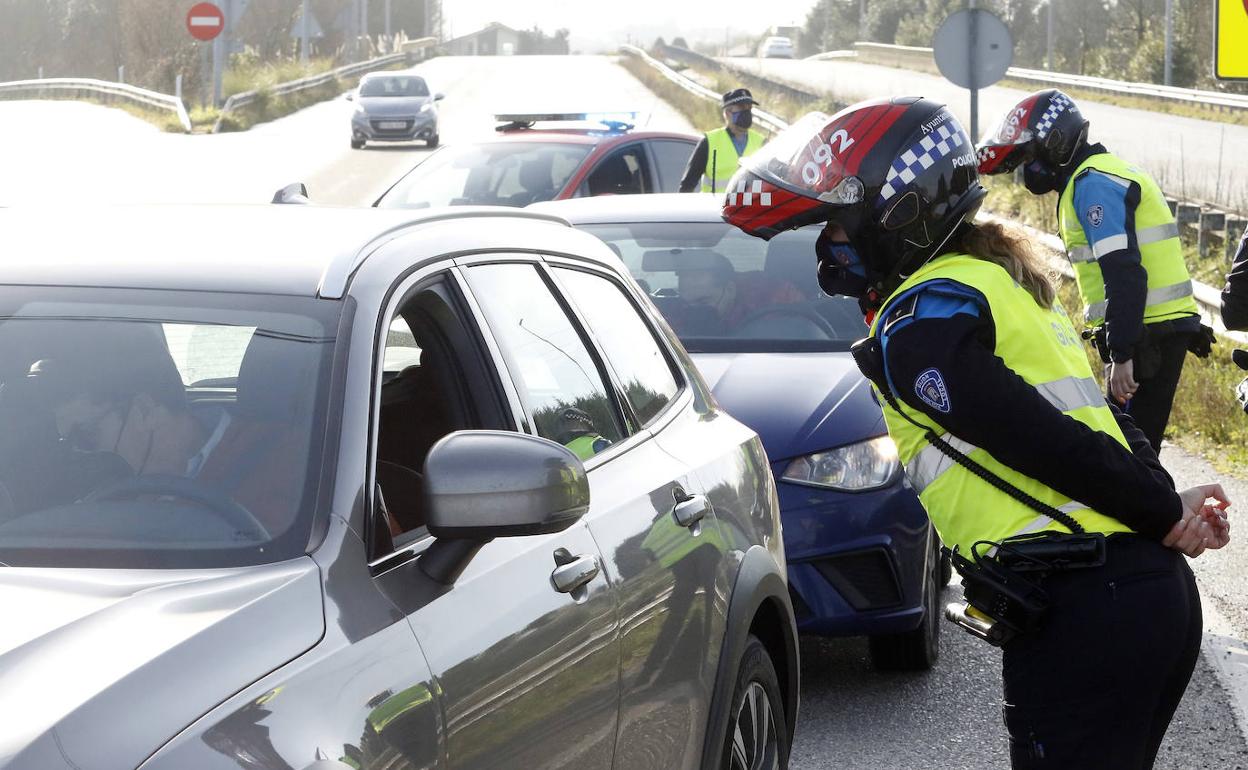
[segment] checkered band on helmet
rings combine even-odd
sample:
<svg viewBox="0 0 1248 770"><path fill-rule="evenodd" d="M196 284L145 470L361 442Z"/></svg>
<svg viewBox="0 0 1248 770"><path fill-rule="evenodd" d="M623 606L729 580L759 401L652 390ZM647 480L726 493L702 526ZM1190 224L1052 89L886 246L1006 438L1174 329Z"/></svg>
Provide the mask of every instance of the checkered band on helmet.
<svg viewBox="0 0 1248 770"><path fill-rule="evenodd" d="M860 256L878 294L904 265L916 264L934 255L961 222L973 215L983 197L971 140L944 106L915 96L858 103L830 117L815 112L789 128L747 159L729 184L723 210L724 220L762 239L805 225L833 221L840 225Z"/></svg>
<svg viewBox="0 0 1248 770"><path fill-rule="evenodd" d="M1068 164L1075 152L1086 137L1087 123L1074 100L1055 88L1032 93L1006 113L1000 122L985 135L978 148L979 173L984 174L1008 173L1022 164L1038 159L1054 169Z"/></svg>

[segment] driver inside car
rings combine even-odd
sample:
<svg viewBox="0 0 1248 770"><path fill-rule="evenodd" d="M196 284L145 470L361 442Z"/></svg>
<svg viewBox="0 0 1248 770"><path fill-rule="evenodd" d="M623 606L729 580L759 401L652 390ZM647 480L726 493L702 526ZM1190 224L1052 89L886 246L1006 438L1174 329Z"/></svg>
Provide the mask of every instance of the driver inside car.
<svg viewBox="0 0 1248 770"><path fill-rule="evenodd" d="M671 314L670 318L673 328L680 334L692 335L721 336L740 327L750 317L772 306L803 302L805 299L799 289L788 282L774 279L759 272L737 273L728 258L720 254L709 254L695 266L677 270L677 288L684 307Z"/></svg>
<svg viewBox="0 0 1248 770"><path fill-rule="evenodd" d="M108 490L130 489L135 496L178 499L216 507L241 505L246 520L254 519L271 533L281 533L289 523L291 498L297 499L304 469L297 462L306 436L255 408L266 397L291 402L291 393L263 393L261 399L240 399L230 408L212 403L191 405L176 366L163 344L108 345L78 350L71 356L41 359L32 364L22 386L50 417L66 458L112 457L111 474L97 473L89 488L78 482L71 503ZM49 478L73 474L63 470Z"/></svg>

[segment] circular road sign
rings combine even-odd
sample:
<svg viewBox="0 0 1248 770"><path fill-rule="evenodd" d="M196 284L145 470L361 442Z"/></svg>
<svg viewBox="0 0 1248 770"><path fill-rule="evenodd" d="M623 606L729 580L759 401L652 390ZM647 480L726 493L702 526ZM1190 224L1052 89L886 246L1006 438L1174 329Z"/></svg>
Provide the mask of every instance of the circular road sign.
<svg viewBox="0 0 1248 770"><path fill-rule="evenodd" d="M966 88L985 88L1000 80L1012 64L1014 44L1008 28L1000 18L982 9L963 9L947 17L935 33L933 40L934 57L941 74L956 85Z"/></svg>
<svg viewBox="0 0 1248 770"><path fill-rule="evenodd" d="M224 14L218 6L209 2L202 2L192 6L187 15L186 23L189 33L199 41L209 41L217 37L224 30Z"/></svg>

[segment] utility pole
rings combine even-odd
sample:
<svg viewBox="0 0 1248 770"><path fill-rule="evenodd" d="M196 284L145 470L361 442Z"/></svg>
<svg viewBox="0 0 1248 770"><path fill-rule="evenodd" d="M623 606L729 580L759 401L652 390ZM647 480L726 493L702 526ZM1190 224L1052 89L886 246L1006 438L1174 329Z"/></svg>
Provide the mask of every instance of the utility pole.
<svg viewBox="0 0 1248 770"><path fill-rule="evenodd" d="M867 21L866 0L860 0L859 5L859 21L858 40L865 42L866 40L866 25Z"/></svg>
<svg viewBox="0 0 1248 770"><path fill-rule="evenodd" d="M391 0L384 0L384 33L387 39L389 39L392 33L391 24Z"/></svg>
<svg viewBox="0 0 1248 770"><path fill-rule="evenodd" d="M1054 68L1054 0L1048 0L1047 7L1047 29L1046 64L1048 70L1053 72Z"/></svg>
<svg viewBox="0 0 1248 770"><path fill-rule="evenodd" d="M309 0L302 0L301 13L300 56L301 64L307 66L309 59Z"/></svg>
<svg viewBox="0 0 1248 770"><path fill-rule="evenodd" d="M1172 85L1172 54L1173 32L1173 0L1166 0L1165 5L1165 40L1164 63L1164 84L1168 86Z"/></svg>

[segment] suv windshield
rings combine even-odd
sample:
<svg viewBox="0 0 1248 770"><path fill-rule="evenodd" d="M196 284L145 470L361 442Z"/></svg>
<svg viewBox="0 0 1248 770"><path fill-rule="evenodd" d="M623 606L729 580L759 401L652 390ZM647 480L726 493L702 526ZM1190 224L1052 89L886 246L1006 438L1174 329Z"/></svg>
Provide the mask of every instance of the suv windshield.
<svg viewBox="0 0 1248 770"><path fill-rule="evenodd" d="M496 143L449 146L433 154L396 184L377 204L384 208L420 208L449 205L494 205L525 206L531 203L550 200L563 188L591 150L591 145L523 142L501 142Z"/></svg>
<svg viewBox="0 0 1248 770"><path fill-rule="evenodd" d="M817 285L814 246L820 228L812 227L782 234L766 242L723 223L643 223L586 225L581 227L602 239L620 255L630 272L651 298L690 352L784 352L847 351L852 342L866 335L863 317L854 299L824 296Z"/></svg>
<svg viewBox="0 0 1248 770"><path fill-rule="evenodd" d="M360 86L360 97L427 97L429 93L426 83L422 78L411 76L387 76L367 78Z"/></svg>
<svg viewBox="0 0 1248 770"><path fill-rule="evenodd" d="M0 563L9 566L144 568L190 568L247 565L291 558L305 551L310 531L324 423L325 386L337 305L284 297L224 298L211 303L212 295L102 290L0 290Z"/></svg>

